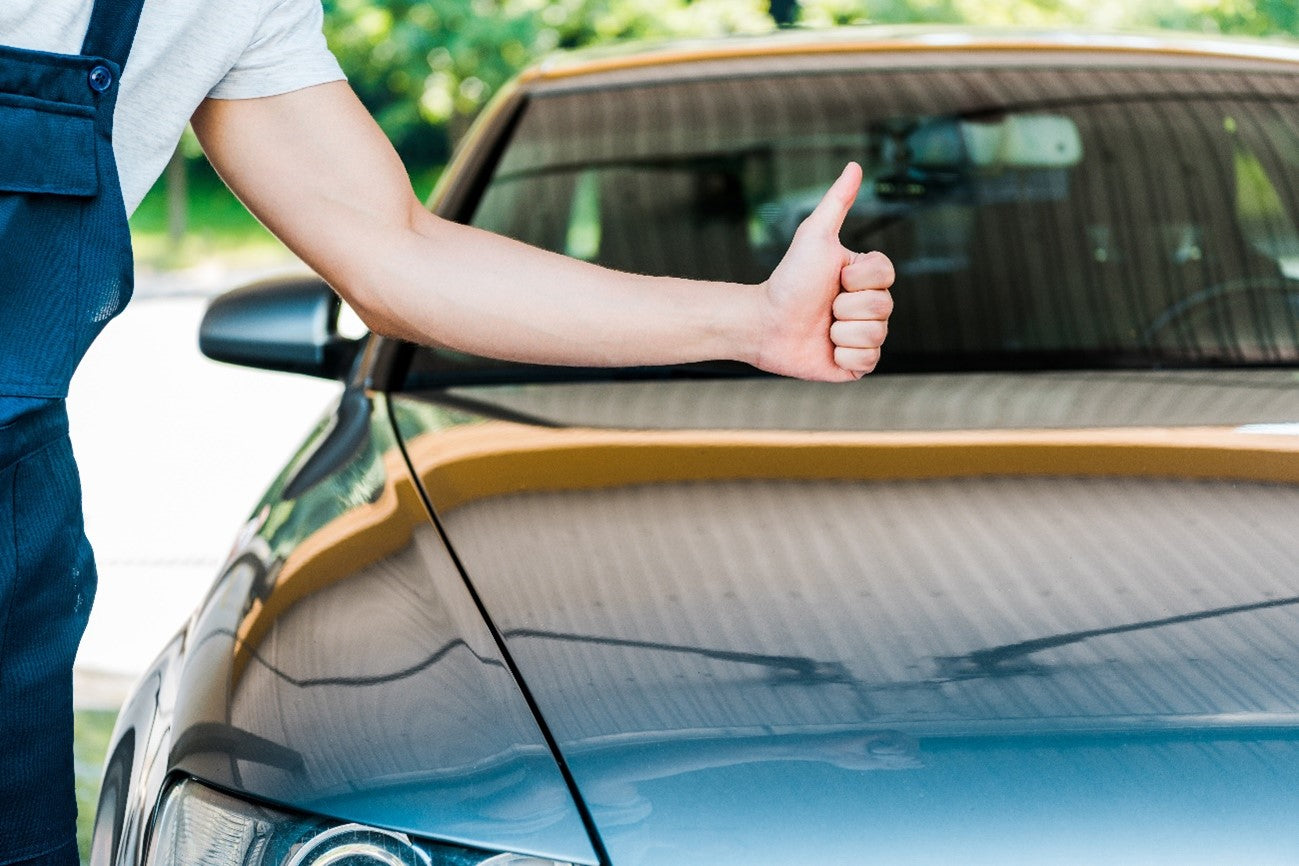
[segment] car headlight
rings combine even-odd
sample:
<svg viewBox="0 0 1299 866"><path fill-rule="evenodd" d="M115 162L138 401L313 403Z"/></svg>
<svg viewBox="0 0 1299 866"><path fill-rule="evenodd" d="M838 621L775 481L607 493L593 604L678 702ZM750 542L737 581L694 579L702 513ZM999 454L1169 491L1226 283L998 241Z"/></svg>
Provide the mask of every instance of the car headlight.
<svg viewBox="0 0 1299 866"><path fill-rule="evenodd" d="M496 853L414 840L402 833L290 813L237 799L189 779L170 787L160 808L149 847L147 866L571 866L524 855Z"/></svg>

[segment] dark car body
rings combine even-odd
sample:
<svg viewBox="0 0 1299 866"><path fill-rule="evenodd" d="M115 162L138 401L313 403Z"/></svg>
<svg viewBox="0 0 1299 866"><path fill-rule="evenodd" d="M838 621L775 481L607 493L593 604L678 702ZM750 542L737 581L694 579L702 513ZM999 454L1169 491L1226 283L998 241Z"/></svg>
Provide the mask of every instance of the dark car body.
<svg viewBox="0 0 1299 866"><path fill-rule="evenodd" d="M397 833L436 850L430 862L483 862L495 851L587 864L1054 863L1284 863L1299 857L1299 540L1299 404L1296 261L1299 53L1265 46L1123 38L870 32L701 46L551 65L524 77L481 121L435 197L437 212L613 266L708 278L761 279L831 164L863 157L870 187L844 231L894 257L897 306L881 372L849 386L796 383L717 364L660 370L558 370L503 364L371 338L355 359L326 327L331 297L313 281L257 287L222 303L267 311L314 304L299 355L259 343L245 360L311 373L349 368L347 390L264 497L207 598L129 698L115 731L96 830L95 863L143 863L165 796L184 780L234 802ZM206 337L236 356L240 329L212 322ZM988 136L1000 137L992 157L973 153Z"/></svg>

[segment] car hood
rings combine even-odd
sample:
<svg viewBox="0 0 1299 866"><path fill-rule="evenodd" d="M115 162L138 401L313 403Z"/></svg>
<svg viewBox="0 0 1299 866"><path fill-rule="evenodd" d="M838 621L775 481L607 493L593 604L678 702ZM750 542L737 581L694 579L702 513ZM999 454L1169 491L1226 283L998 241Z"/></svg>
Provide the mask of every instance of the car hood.
<svg viewBox="0 0 1299 866"><path fill-rule="evenodd" d="M1290 817L1299 803L1299 688L1293 636L1299 632L1299 486L1298 404L1289 373L889 377L853 390L764 381L459 389L395 404L407 451L454 551L505 643L615 863L1034 862L1273 862L1299 851Z"/></svg>

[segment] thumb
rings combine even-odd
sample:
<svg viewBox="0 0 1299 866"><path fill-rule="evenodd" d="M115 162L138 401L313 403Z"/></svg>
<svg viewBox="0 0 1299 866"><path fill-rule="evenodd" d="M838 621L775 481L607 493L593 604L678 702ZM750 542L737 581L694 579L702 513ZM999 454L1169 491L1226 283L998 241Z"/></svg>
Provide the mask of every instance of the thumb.
<svg viewBox="0 0 1299 866"><path fill-rule="evenodd" d="M862 179L862 169L857 162L849 162L841 174L828 190L811 214L802 223L817 232L837 238L843 222L857 196Z"/></svg>

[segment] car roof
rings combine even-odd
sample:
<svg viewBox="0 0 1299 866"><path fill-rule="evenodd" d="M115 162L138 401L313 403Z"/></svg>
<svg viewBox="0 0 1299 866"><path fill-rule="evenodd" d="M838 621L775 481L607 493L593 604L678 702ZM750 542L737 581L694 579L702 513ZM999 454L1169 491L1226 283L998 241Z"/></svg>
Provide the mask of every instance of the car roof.
<svg viewBox="0 0 1299 866"><path fill-rule="evenodd" d="M909 54L930 63L945 58L948 63L978 58L990 63L1017 62L1036 57L1039 61L1067 54L1086 64L1106 65L1131 61L1137 56L1166 63L1233 61L1295 67L1299 64L1299 43L1283 40L1264 40L1169 32L1106 32L1070 30L995 29L970 27L870 26L823 29L785 29L762 35L649 43L629 43L552 55L525 71L518 80L525 89L536 90L559 84L569 87L602 86L611 83L647 83L698 75L733 75L758 65L767 70L773 65L815 65L823 68L845 62L859 64L865 59L892 64Z"/></svg>

